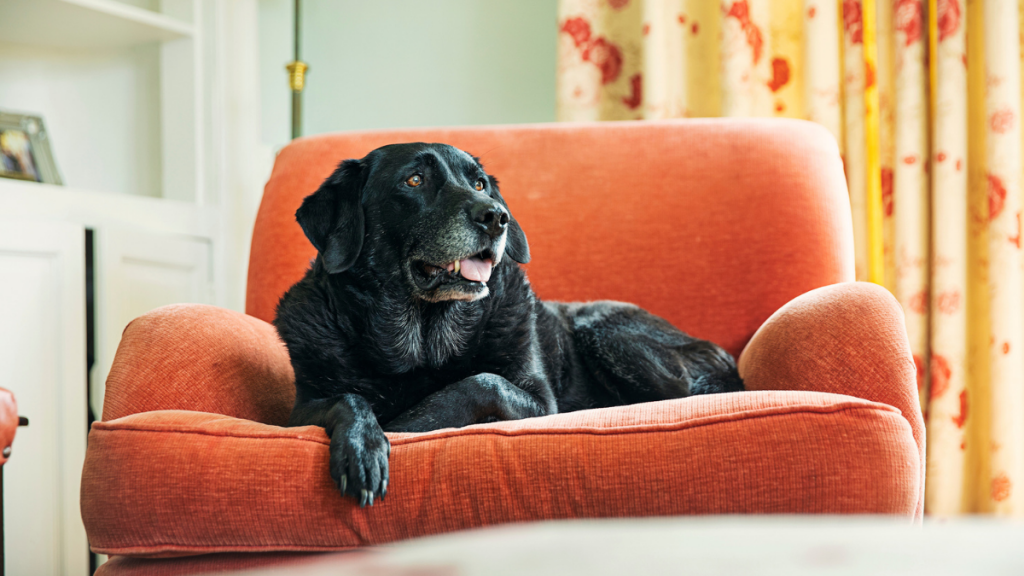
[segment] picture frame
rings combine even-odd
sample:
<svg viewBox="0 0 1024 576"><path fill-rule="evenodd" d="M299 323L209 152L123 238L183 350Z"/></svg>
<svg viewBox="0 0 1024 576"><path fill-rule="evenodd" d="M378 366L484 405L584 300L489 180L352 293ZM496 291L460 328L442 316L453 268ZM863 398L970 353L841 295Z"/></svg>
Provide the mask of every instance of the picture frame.
<svg viewBox="0 0 1024 576"><path fill-rule="evenodd" d="M0 178L6 178L59 185L63 183L52 154L49 138L43 120L40 116L0 111Z"/></svg>

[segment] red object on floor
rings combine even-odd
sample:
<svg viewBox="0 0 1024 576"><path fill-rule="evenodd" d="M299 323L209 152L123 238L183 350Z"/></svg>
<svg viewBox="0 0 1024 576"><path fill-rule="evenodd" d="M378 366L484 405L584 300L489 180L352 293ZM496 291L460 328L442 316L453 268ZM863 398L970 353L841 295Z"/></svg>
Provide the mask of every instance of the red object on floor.
<svg viewBox="0 0 1024 576"><path fill-rule="evenodd" d="M11 448L14 440L19 423L19 417L17 413L17 403L13 394L6 389L0 388L0 466L6 463L9 457L4 451L11 452L6 449Z"/></svg>
<svg viewBox="0 0 1024 576"><path fill-rule="evenodd" d="M184 305L161 308L134 321L125 332L107 384L103 421L93 425L83 476L81 509L93 550L117 556L151 557L227 553L340 550L486 525L540 519L735 513L875 513L920 518L923 500L924 430L916 395L916 375L899 305L885 290L854 281L850 208L837 147L827 131L811 123L781 120L692 120L685 121L517 126L333 134L296 140L280 153L263 199L253 236L246 315L207 306ZM315 252L294 220L294 211L343 158L359 158L382 144L405 141L447 142L481 157L529 238L533 260L526 270L540 297L555 300L617 299L637 303L696 336L711 339L737 355L749 391L415 434L394 435L388 499L364 510L339 495L327 472L327 437L319 427L284 428L295 389L287 354L269 323L278 298L303 274ZM101 569L102 574L180 573L210 565L208 558L116 561ZM217 556L224 570L276 556Z"/></svg>
<svg viewBox="0 0 1024 576"><path fill-rule="evenodd" d="M3 558L5 551L5 530L3 499L3 472L2 467L8 460L12 453L14 440L20 419L17 413L17 403L13 393L0 387L0 576L5 575L5 569L3 565Z"/></svg>

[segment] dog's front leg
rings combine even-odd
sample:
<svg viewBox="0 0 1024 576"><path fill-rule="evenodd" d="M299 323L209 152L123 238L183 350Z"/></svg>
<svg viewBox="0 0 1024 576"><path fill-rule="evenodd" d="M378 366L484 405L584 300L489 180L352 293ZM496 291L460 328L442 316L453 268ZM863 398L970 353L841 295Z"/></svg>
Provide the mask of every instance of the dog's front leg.
<svg viewBox="0 0 1024 576"><path fill-rule="evenodd" d="M534 395L497 374L481 373L456 382L426 397L423 401L385 425L385 429L390 432L424 432L444 428L466 426L475 423L526 418L551 414L553 409L546 407L554 403L544 403Z"/></svg>
<svg viewBox="0 0 1024 576"><path fill-rule="evenodd" d="M328 400L317 400L296 405L290 420L290 425L322 425L330 439L329 458L329 472L342 493L351 495L363 506L373 503L375 497L385 497L388 487L390 444L380 426L369 402L359 394L345 394Z"/></svg>

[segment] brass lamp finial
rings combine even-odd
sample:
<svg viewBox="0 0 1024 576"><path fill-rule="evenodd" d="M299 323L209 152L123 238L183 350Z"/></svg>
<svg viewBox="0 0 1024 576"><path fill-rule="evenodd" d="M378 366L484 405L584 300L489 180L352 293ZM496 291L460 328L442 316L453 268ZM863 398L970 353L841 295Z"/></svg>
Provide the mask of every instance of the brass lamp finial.
<svg viewBox="0 0 1024 576"><path fill-rule="evenodd" d="M286 69L289 73L289 83L290 87L293 92L299 92L303 91L305 83L305 76L309 66L304 62L296 60L286 65Z"/></svg>

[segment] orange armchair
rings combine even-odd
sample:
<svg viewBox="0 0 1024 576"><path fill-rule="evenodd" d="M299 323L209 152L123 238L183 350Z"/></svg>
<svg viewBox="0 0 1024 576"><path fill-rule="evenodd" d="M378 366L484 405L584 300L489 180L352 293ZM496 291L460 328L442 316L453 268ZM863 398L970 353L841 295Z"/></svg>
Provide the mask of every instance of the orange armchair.
<svg viewBox="0 0 1024 576"><path fill-rule="evenodd" d="M899 305L884 289L853 281L853 245L849 202L837 147L828 132L810 123L779 120L702 120L387 131L327 135L297 140L280 152L257 218L249 268L247 315L198 304L163 307L134 321L125 332L108 380L103 418L91 430L82 483L82 513L93 550L116 556L101 568L102 574L179 573L247 567L291 559L293 554L348 549L429 534L515 521L568 518L740 513L876 513L920 519L923 499L924 437L913 363ZM317 427L284 428L295 390L286 350L270 324L278 297L303 274L314 252L294 220L294 211L339 161L399 141L444 141L477 155L502 182L502 193L529 238L533 260L526 270L540 297L555 300L617 299L637 303L696 336L716 341L738 357L748 391L413 434L392 434L391 479L388 499L364 510L340 496L327 471L327 436Z"/></svg>

